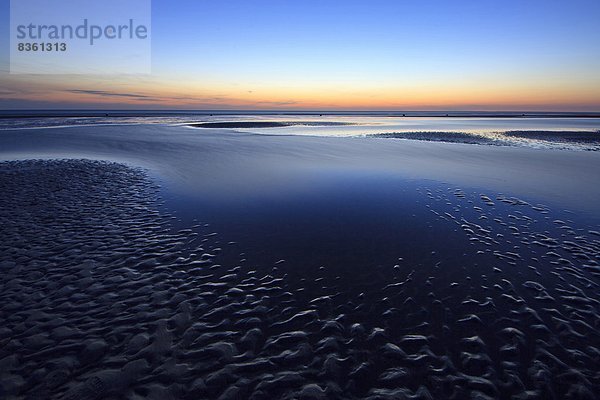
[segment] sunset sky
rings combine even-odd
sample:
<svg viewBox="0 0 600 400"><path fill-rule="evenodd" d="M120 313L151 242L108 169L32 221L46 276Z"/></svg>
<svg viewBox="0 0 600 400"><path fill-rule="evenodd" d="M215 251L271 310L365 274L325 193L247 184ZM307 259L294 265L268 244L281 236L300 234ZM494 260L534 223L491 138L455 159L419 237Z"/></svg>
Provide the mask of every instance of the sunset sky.
<svg viewBox="0 0 600 400"><path fill-rule="evenodd" d="M284 0L256 1L153 0L152 5L152 73L121 75L9 75L9 0L0 0L0 109L7 109L164 109L304 109L327 110L513 110L600 111L600 1L523 1L288 1Z"/></svg>

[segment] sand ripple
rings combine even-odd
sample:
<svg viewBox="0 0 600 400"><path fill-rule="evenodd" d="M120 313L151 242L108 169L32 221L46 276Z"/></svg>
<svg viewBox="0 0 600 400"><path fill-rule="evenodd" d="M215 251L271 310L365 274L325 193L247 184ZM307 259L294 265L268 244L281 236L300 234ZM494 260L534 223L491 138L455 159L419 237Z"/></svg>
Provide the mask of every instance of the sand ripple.
<svg viewBox="0 0 600 400"><path fill-rule="evenodd" d="M438 398L593 399L600 391L600 305L599 297L600 243L596 229L578 229L570 220L553 218L548 207L489 193L470 193L462 189L423 190L427 205L440 224L451 224L466 239L455 246L476 258L440 258L435 251L422 265L409 265L400 258L396 265L374 267L342 280L327 273L327 266L298 281L286 270L285 261L272 266L254 266L206 227L174 231L170 217L160 207L157 189L141 170L107 162L72 160L68 161L28 161L0 163L0 320L0 395L9 398L101 399L105 398L332 399L423 399ZM450 212L438 204L452 204Z"/></svg>

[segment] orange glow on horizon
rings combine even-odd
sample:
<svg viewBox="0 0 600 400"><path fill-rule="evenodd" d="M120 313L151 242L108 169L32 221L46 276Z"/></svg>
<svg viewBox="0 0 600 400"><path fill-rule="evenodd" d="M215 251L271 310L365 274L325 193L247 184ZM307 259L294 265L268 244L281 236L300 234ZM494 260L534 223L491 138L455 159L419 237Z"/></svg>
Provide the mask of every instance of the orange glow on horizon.
<svg viewBox="0 0 600 400"><path fill-rule="evenodd" d="M361 82L299 82L292 84L234 84L226 82L205 83L196 81L145 79L104 82L100 80L86 79L77 83L63 81L59 78L36 86L32 84L26 85L24 78L13 78L8 82L27 87L21 92L10 97L17 100L44 102L51 104L79 104L85 107L104 107L186 109L287 109L362 110L492 109L500 110L539 109L593 109L600 110L600 91L594 89L595 85L580 83L525 83L521 82L503 83L486 80L475 82L432 82L426 85L401 83L383 85Z"/></svg>

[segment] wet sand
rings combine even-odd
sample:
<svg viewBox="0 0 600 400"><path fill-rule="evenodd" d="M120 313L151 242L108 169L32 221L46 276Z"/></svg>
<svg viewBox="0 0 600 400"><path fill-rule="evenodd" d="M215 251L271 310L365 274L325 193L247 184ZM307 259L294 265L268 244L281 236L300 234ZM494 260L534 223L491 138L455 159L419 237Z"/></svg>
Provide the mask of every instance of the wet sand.
<svg viewBox="0 0 600 400"><path fill-rule="evenodd" d="M70 158L62 160L0 162L0 250L1 286L0 371L1 393L10 398L287 398L291 399L348 398L593 398L600 389L600 306L599 301L600 243L596 154L393 140L271 137L169 128L99 128L27 131L1 135L2 158ZM110 159L121 163L76 160L82 158Z"/></svg>
<svg viewBox="0 0 600 400"><path fill-rule="evenodd" d="M542 140L552 142L565 142L586 143L595 144L600 143L600 131L534 131L508 131L503 134L510 137L516 137Z"/></svg>
<svg viewBox="0 0 600 400"><path fill-rule="evenodd" d="M234 129L265 128L274 128L296 126L335 126L356 125L351 123L319 121L242 121L238 122L206 122L189 124L189 126L197 128L214 129Z"/></svg>

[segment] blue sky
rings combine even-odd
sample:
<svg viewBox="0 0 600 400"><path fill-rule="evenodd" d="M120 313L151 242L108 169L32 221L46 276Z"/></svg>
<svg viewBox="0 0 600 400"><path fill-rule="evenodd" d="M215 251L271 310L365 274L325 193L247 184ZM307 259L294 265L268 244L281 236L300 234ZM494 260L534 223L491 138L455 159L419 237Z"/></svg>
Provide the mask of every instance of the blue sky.
<svg viewBox="0 0 600 400"><path fill-rule="evenodd" d="M164 108L274 108L371 109L376 108L417 109L539 109L600 110L600 1L301 1L176 1L154 0L152 4L152 75L113 76L8 76L8 0L2 0L0 42L2 48L0 81L6 92L0 91L0 107L71 107L82 102L85 107ZM93 96L99 90L116 95ZM88 95L76 95L73 90L89 91ZM132 94L131 99L118 94Z"/></svg>

